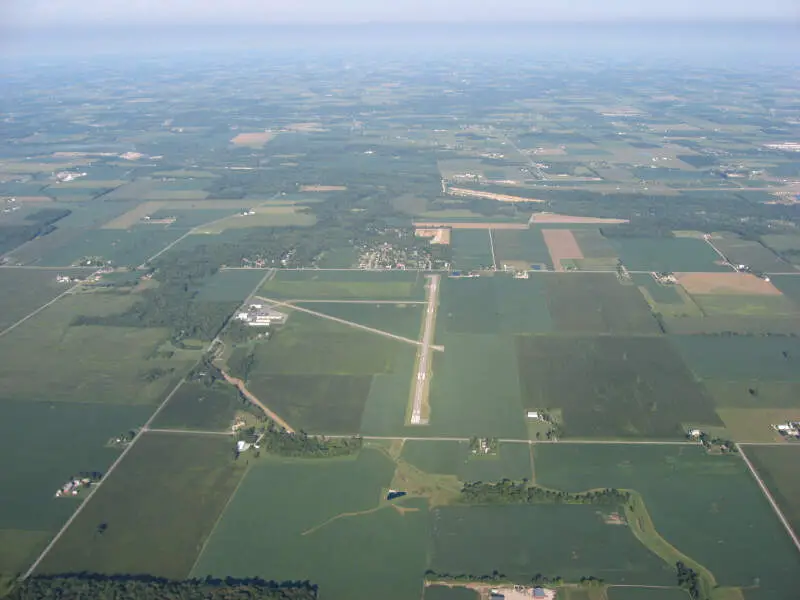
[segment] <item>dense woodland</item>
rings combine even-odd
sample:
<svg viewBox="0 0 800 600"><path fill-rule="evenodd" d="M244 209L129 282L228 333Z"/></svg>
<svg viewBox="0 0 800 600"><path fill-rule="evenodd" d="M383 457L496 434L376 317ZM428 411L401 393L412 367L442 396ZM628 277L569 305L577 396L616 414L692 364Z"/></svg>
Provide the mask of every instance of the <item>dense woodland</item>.
<svg viewBox="0 0 800 600"><path fill-rule="evenodd" d="M212 600L313 600L317 598L317 587L307 581L275 582L258 579L240 579L227 578L223 580L209 578L177 581L145 576L119 575L115 576L82 573L74 574L30 577L9 593L9 600Z"/></svg>
<svg viewBox="0 0 800 600"><path fill-rule="evenodd" d="M265 425L251 429L244 433L245 436L254 439L260 435L265 434L260 443L261 448L265 453L283 456L309 458L326 458L351 455L360 451L363 445L363 439L358 436L339 438L330 438L319 436L310 436L302 431L291 433L269 420Z"/></svg>
<svg viewBox="0 0 800 600"><path fill-rule="evenodd" d="M549 489L530 484L527 480L515 481L504 479L496 483L487 483L481 482L465 483L461 491L461 502L472 504L533 504L552 503L575 504L619 505L629 501L630 496L628 492L611 488L601 489L577 493L572 493Z"/></svg>

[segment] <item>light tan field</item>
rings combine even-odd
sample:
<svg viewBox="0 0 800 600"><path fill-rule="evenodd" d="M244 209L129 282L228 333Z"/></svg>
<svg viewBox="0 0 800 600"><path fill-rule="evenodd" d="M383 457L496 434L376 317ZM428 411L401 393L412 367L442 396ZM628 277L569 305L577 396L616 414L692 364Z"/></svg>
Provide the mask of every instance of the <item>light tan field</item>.
<svg viewBox="0 0 800 600"><path fill-rule="evenodd" d="M54 202L54 201L51 197L45 196L14 196L17 202L26 203Z"/></svg>
<svg viewBox="0 0 800 600"><path fill-rule="evenodd" d="M508 230L523 230L528 229L528 223L498 223L476 222L415 222L414 225L416 228L427 229L438 229L442 228L457 229L485 229Z"/></svg>
<svg viewBox="0 0 800 600"><path fill-rule="evenodd" d="M255 214L246 216L240 215L233 215L196 228L192 232L200 234L218 234L228 229L264 227L310 226L317 222L314 215L306 212L299 212L296 206L290 205L264 205L253 209Z"/></svg>
<svg viewBox="0 0 800 600"><path fill-rule="evenodd" d="M239 146L258 148L264 147L268 142L274 138L276 134L268 131L261 132L241 133L235 136L231 141L232 144Z"/></svg>
<svg viewBox="0 0 800 600"><path fill-rule="evenodd" d="M347 190L347 186L329 185L301 185L298 191L305 192L322 192L339 191L343 191ZM281 163L284 165L290 164L295 167L298 163Z"/></svg>
<svg viewBox="0 0 800 600"><path fill-rule="evenodd" d="M322 127L321 123L315 122L304 122L288 125L286 125L283 129L287 131L300 132L324 132L329 130L323 127Z"/></svg>
<svg viewBox="0 0 800 600"><path fill-rule="evenodd" d="M140 204L133 209L111 220L103 225L102 228L107 229L127 229L134 225L139 224L145 216L163 209L181 210L192 209L237 209L243 206L247 202L243 200L199 200L197 201L150 201Z"/></svg>
<svg viewBox="0 0 800 600"><path fill-rule="evenodd" d="M535 213L531 216L530 223L561 224L621 224L630 222L626 219L602 218L578 216L574 216L552 213Z"/></svg>
<svg viewBox="0 0 800 600"><path fill-rule="evenodd" d="M451 231L449 228L435 228L431 229L419 228L415 232L416 237L431 238L431 244L450 245Z"/></svg>
<svg viewBox="0 0 800 600"><path fill-rule="evenodd" d="M782 295L781 291L770 282L764 280L750 273L728 272L730 273L676 273L675 275L679 283L691 294L720 294L743 295Z"/></svg>
<svg viewBox="0 0 800 600"><path fill-rule="evenodd" d="M565 229L544 229L542 233L553 263L555 272L564 270L561 264L561 259L580 259L584 258L583 254L571 230Z"/></svg>
<svg viewBox="0 0 800 600"><path fill-rule="evenodd" d="M756 408L718 408L716 412L722 420L732 439L739 442L768 443L782 441L783 439L770 425L781 424L798 418L800 411L792 409Z"/></svg>
<svg viewBox="0 0 800 600"><path fill-rule="evenodd" d="M447 193L456 196L463 196L481 198L504 202L515 203L524 202L541 203L545 202L544 200L496 193L453 187L447 187Z"/></svg>
<svg viewBox="0 0 800 600"><path fill-rule="evenodd" d="M536 148L530 153L534 155L545 156L557 156L566 154L566 150L561 147L549 148L540 148Z"/></svg>

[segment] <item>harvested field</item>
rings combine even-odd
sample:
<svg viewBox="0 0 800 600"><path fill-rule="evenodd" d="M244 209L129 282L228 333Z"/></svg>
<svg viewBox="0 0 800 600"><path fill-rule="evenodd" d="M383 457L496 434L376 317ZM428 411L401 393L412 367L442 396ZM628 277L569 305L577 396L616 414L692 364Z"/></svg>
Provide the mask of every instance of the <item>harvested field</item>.
<svg viewBox="0 0 800 600"><path fill-rule="evenodd" d="M630 222L626 219L604 218L577 216L566 215L553 213L534 213L530 219L530 223L536 224L621 224Z"/></svg>
<svg viewBox="0 0 800 600"><path fill-rule="evenodd" d="M433 229L417 228L414 234L418 237L427 238L431 238L431 243L435 244L450 245L451 231L449 228L439 228Z"/></svg>
<svg viewBox="0 0 800 600"><path fill-rule="evenodd" d="M452 187L448 187L447 192L449 195L473 197L511 203L523 202L528 203L543 203L545 200L505 194L501 194L463 188Z"/></svg>
<svg viewBox="0 0 800 600"><path fill-rule="evenodd" d="M753 295L779 295L783 293L771 283L750 273L735 272L711 273L694 272L692 273L676 273L675 275L679 283L691 294L730 294Z"/></svg>
<svg viewBox="0 0 800 600"><path fill-rule="evenodd" d="M584 258L583 254L572 232L567 229L543 229L542 233L553 263L554 270L559 271L565 270L561 262L562 259L580 259Z"/></svg>
<svg viewBox="0 0 800 600"><path fill-rule="evenodd" d="M77 518L41 564L37 573L89 572L110 574L137 573L179 579L187 578L200 550L245 471L245 462L233 460L231 439L225 436L173 435L152 432L145 434ZM97 532L100 524L106 524L104 532Z"/></svg>
<svg viewBox="0 0 800 600"><path fill-rule="evenodd" d="M228 209L235 212L246 207L245 201L241 200L197 200L195 201L150 201L140 204L133 209L109 221L102 226L103 229L128 229L134 225L143 224L143 218L159 211L174 209L175 210L199 210Z"/></svg>
<svg viewBox="0 0 800 600"><path fill-rule="evenodd" d="M438 228L461 229L483 229L506 230L527 230L529 227L527 223L510 223L488 222L470 222L466 221L460 222L443 222L428 221L424 222L415 222L414 227L419 228L434 229Z"/></svg>
<svg viewBox="0 0 800 600"><path fill-rule="evenodd" d="M241 133L231 139L231 143L237 146L242 146L246 147L259 148L263 147L277 135L275 133L268 131L261 132Z"/></svg>
<svg viewBox="0 0 800 600"><path fill-rule="evenodd" d="M773 429L772 425L784 423L790 420L800 419L800 409L794 408L718 408L717 412L724 424L728 437L738 442L759 443L769 443L779 442L784 439Z"/></svg>
<svg viewBox="0 0 800 600"><path fill-rule="evenodd" d="M698 425L721 425L710 397L702 386L697 382L664 337L608 337L517 336L518 364L523 410L535 410L547 407L562 409L564 432L567 436L592 438L635 438L680 439L685 435L682 423L692 422Z"/></svg>
<svg viewBox="0 0 800 600"><path fill-rule="evenodd" d="M17 202L26 203L42 203L53 202L53 198L46 196L15 196Z"/></svg>
<svg viewBox="0 0 800 600"><path fill-rule="evenodd" d="M347 186L335 185L301 185L299 189L300 192L322 192L343 191L347 190Z"/></svg>

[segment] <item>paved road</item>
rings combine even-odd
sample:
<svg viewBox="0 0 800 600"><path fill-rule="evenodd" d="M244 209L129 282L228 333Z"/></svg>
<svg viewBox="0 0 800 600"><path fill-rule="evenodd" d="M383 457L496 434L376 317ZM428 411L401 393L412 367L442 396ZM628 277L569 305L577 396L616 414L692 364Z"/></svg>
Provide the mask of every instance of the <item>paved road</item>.
<svg viewBox="0 0 800 600"><path fill-rule="evenodd" d="M428 299L421 347L418 354L418 366L416 378L414 398L412 407L411 424L428 424L428 418L423 418L422 413L423 402L429 390L431 344L434 333L434 326L438 303L440 275L430 275L428 289Z"/></svg>
<svg viewBox="0 0 800 600"><path fill-rule="evenodd" d="M285 301L290 304L301 303L306 304L313 303L336 304L386 304L393 305L404 304L415 305L426 304L426 301L394 300L339 300L317 299L292 299Z"/></svg>
<svg viewBox="0 0 800 600"><path fill-rule="evenodd" d="M0 332L0 337L2 337L38 314L56 302L63 297L78 289L82 284L78 284L73 286L63 292L48 302L27 315Z"/></svg>
<svg viewBox="0 0 800 600"><path fill-rule="evenodd" d="M784 515L768 489L750 461L740 444L736 444L739 453L764 494L769 502L773 510L778 517L798 551L800 551L800 540Z"/></svg>
<svg viewBox="0 0 800 600"><path fill-rule="evenodd" d="M493 237L492 230L490 227L488 230L489 239L492 257L493 265L493 266L496 271L498 267L493 241Z"/></svg>
<svg viewBox="0 0 800 600"><path fill-rule="evenodd" d="M499 443L515 443L535 445L542 444L551 444L568 445L573 444L604 445L677 445L698 446L700 442L685 441L632 440L572 440L540 440L518 439L500 438ZM365 440L382 441L380 440L393 441L469 441L469 437L446 436L360 436ZM336 434L331 435L319 434L327 438L348 438L353 436Z"/></svg>
<svg viewBox="0 0 800 600"><path fill-rule="evenodd" d="M329 315L298 306L287 301L276 300L261 296L257 296L257 298L273 305L273 307L284 306L322 318L334 321L355 328L414 345L423 346L422 342L377 329ZM441 351L445 349L441 346L431 346L434 350Z"/></svg>

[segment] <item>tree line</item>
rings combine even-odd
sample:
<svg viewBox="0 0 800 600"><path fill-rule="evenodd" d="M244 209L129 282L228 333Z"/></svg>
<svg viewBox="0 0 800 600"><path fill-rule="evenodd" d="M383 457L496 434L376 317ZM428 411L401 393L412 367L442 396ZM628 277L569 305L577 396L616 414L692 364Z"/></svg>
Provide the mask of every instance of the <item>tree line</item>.
<svg viewBox="0 0 800 600"><path fill-rule="evenodd" d="M549 489L531 484L525 479L518 481L504 479L495 483L476 482L470 483L465 483L461 491L461 502L472 504L542 504L546 503L567 504L619 505L628 503L630 499L630 493L626 491L610 488L573 493Z"/></svg>
<svg viewBox="0 0 800 600"><path fill-rule="evenodd" d="M308 581L267 581L259 578L237 579L229 577L224 579L211 578L182 580L171 580L144 575L104 575L88 573L34 576L22 582L9 593L8 600L83 600L89 598L97 600L315 600L318 596L318 587Z"/></svg>
<svg viewBox="0 0 800 600"><path fill-rule="evenodd" d="M263 434L259 446L265 453L291 457L316 458L327 458L351 455L360 451L363 446L363 439L359 436L332 438L321 436L311 436L303 431L290 433L269 419L265 424L244 431L243 436L247 439L254 440Z"/></svg>

